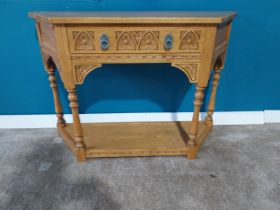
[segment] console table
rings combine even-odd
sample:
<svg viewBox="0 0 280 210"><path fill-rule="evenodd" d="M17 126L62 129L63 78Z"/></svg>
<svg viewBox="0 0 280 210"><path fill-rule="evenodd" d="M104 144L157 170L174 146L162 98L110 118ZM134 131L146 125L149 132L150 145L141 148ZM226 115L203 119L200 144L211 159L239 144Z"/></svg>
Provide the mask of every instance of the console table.
<svg viewBox="0 0 280 210"><path fill-rule="evenodd" d="M216 93L221 71L224 65L232 20L236 14L232 12L90 12L32 12L28 14L35 19L44 66L49 76L50 85L52 89L57 120L58 132L75 155L78 161L84 161L90 157L117 157L140 156L170 156L183 155L190 159L195 158L202 144L213 127L212 117L214 110ZM120 63L168 63L182 71L191 83L195 84L194 108L192 122L158 122L136 123L81 123L78 110L78 99L76 91L76 85L81 85L89 73L107 63L113 64ZM54 70L58 69L59 74L68 93L69 105L72 111L73 123L66 123L63 117L63 112L59 97ZM214 70L211 94L208 106L207 115L204 121L199 122L199 115L204 95L204 91Z"/></svg>

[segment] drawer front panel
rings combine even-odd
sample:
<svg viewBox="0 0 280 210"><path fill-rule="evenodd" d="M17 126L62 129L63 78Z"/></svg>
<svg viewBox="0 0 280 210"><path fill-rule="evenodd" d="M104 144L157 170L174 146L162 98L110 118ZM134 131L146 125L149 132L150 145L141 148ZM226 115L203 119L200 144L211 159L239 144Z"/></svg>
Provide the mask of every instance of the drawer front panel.
<svg viewBox="0 0 280 210"><path fill-rule="evenodd" d="M80 26L72 27L67 27L68 40L71 54L88 53L169 53L198 52L202 52L205 33L203 27L107 27Z"/></svg>

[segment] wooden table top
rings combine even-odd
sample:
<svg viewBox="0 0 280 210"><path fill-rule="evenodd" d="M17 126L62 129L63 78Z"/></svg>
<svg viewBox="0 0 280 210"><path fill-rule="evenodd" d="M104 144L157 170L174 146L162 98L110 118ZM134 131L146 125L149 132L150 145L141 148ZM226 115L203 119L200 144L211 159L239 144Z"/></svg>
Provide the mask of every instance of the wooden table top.
<svg viewBox="0 0 280 210"><path fill-rule="evenodd" d="M152 12L143 11L139 12L30 12L28 15L40 21L46 21L50 23L58 24L93 23L178 23L185 24L183 23L192 24L217 24L225 22L230 20L237 15L235 12L186 12L178 11Z"/></svg>

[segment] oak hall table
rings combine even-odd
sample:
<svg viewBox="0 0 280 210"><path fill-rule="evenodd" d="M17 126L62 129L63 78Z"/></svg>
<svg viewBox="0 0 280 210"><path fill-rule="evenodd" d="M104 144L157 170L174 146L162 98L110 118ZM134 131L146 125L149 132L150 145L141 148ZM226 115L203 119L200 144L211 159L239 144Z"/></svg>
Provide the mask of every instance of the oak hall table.
<svg viewBox="0 0 280 210"><path fill-rule="evenodd" d="M213 125L212 117L214 110L216 93L221 71L224 65L232 20L236 14L232 12L90 12L32 12L28 14L35 19L45 70L47 71L54 98L55 109L57 116L57 125L59 134L74 153L78 161L84 161L90 157L117 157L140 156L166 156L185 155L189 159L194 159L206 137L212 129ZM81 123L78 110L78 100L76 92L76 85L81 85L89 73L107 63L113 64L120 63L168 63L184 72L190 82L194 84L196 88L194 103L194 110L191 122L160 122L138 123ZM73 123L66 123L63 117L63 112L58 93L54 69L58 69L59 74L68 93L69 104L72 112ZM212 70L214 70L211 94L206 117L204 121L199 122L199 114L204 95L204 90L207 86Z"/></svg>

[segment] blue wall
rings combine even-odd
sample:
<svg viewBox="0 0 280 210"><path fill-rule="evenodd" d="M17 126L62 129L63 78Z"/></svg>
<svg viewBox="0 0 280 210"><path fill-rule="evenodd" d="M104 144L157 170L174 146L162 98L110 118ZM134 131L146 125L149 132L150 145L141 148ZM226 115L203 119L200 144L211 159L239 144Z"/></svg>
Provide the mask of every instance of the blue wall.
<svg viewBox="0 0 280 210"><path fill-rule="evenodd" d="M280 56L280 27L279 23L280 15L280 1L276 0L236 0L232 1L218 0L128 0L89 0L85 1L73 0L48 0L0 0L1 31L0 36L1 43L0 58L1 69L0 84L0 114L42 114L53 113L53 102L47 78L42 65L39 48L36 38L33 20L27 17L28 11L49 10L58 10L62 11L73 10L166 10L226 10L237 11L239 16L234 20L226 66L222 74L217 101L217 110L224 111L238 111L276 109L280 109L280 96L279 92L280 70L279 64ZM141 112L161 112L192 111L193 88L187 81L182 72L165 64L153 65L106 65L90 74L83 85L78 88L80 100L80 113ZM62 92L63 105L69 113L65 92ZM63 91L60 80L61 91Z"/></svg>

